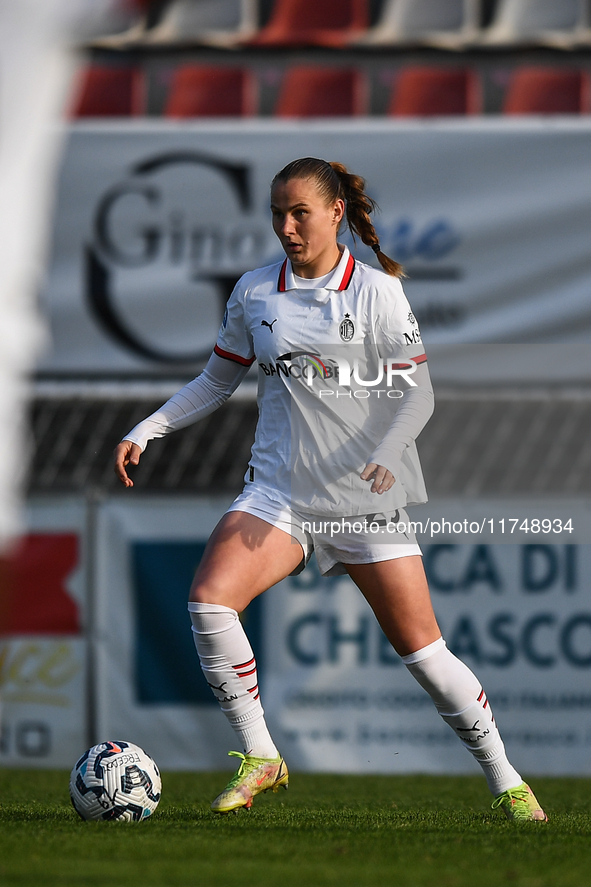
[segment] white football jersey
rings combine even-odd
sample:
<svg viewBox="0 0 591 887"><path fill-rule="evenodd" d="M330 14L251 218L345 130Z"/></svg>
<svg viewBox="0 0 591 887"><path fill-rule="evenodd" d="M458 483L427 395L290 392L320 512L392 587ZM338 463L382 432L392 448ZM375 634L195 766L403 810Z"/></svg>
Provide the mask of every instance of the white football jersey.
<svg viewBox="0 0 591 887"><path fill-rule="evenodd" d="M418 325L398 279L357 261L345 247L339 264L320 289L301 288L288 260L244 274L230 298L214 351L219 356L247 366L256 361L259 368L258 399L259 418L246 481L262 487L293 508L319 514L349 515L393 511L398 507L426 501L426 492L414 440L405 446L395 470L396 481L391 490L378 496L370 491L371 483L358 477L386 435L405 393L419 385L431 388Z"/></svg>

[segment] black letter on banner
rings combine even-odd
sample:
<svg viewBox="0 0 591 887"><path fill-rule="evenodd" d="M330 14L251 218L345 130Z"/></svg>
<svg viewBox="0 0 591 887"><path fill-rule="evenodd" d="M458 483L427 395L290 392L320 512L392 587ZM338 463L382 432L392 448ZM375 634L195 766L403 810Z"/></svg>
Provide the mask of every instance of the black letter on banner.
<svg viewBox="0 0 591 887"><path fill-rule="evenodd" d="M497 571L496 566L492 558L492 551L488 545L476 545L468 563L465 574L460 584L461 587L468 589L473 585L480 582L486 583L495 591L500 592L502 587L501 579Z"/></svg>
<svg viewBox="0 0 591 887"><path fill-rule="evenodd" d="M573 650L573 633L580 627L584 626L591 630L591 614L581 613L570 618L563 628L560 637L561 647L565 658L571 665L582 668L586 668L591 666L591 651L587 656L580 655Z"/></svg>
<svg viewBox="0 0 591 887"><path fill-rule="evenodd" d="M458 588L457 584L452 580L446 580L437 574L439 557L444 551L453 551L458 547L452 544L435 544L427 547L424 556L424 565L428 580L430 586L439 591L446 592L452 592Z"/></svg>
<svg viewBox="0 0 591 887"><path fill-rule="evenodd" d="M523 627L522 640L525 657L533 664L539 667L545 668L553 666L556 661L556 657L549 655L545 656L535 650L533 645L534 635L541 626L552 626L556 623L556 618L553 614L545 613L534 617Z"/></svg>
<svg viewBox="0 0 591 887"><path fill-rule="evenodd" d="M151 204L158 198L156 192L147 186L142 177L173 165L188 164L208 167L223 176L229 183L241 209L247 212L252 207L252 199L248 168L244 165L227 162L215 157L191 151L172 151L150 158L135 165L130 171L135 180L115 187L103 200L99 207L95 233L97 246L87 245L85 259L86 291L92 313L109 337L141 357L162 363L192 364L201 361L209 355L209 346L204 352L177 354L155 347L145 341L130 328L129 323L117 309L113 295L112 275L101 255L113 257L117 263L131 267L142 264L154 257L160 235L154 227L144 229L145 255L136 257L128 256L118 251L108 232L108 213L114 201L124 194L132 192L143 194ZM240 274L208 274L199 279L205 282L213 281L216 285L221 319L225 305Z"/></svg>
<svg viewBox="0 0 591 887"><path fill-rule="evenodd" d="M505 648L505 654L489 655L486 658L488 663L501 667L505 667L511 665L515 658L516 653L515 646L515 640L507 633L502 630L514 623L514 618L513 614L507 612L505 613L500 613L492 619L489 624L489 630L491 638Z"/></svg>
<svg viewBox="0 0 591 887"><path fill-rule="evenodd" d="M450 640L448 645L452 652L459 658L470 657L477 663L481 663L481 651L476 629L469 616L461 616L451 634Z"/></svg>
<svg viewBox="0 0 591 887"><path fill-rule="evenodd" d="M338 661L339 657L338 651L340 644L349 643L357 645L358 649L358 654L357 659L360 664L368 661L369 622L367 618L363 617L359 619L359 627L357 631L349 632L341 632L338 627L338 618L332 615L329 619L329 659L332 663Z"/></svg>
<svg viewBox="0 0 591 887"><path fill-rule="evenodd" d="M540 544L534 545L522 545L522 582L524 590L531 592L538 592L547 590L556 580L558 572L558 562L556 553L553 546ZM544 570L536 576L536 562L541 564Z"/></svg>
<svg viewBox="0 0 591 887"><path fill-rule="evenodd" d="M317 613L310 613L302 616L294 621L288 630L286 639L288 649L293 657L297 661L302 664L312 666L318 664L321 656L317 653L309 653L303 650L300 645L300 635L303 630L310 625L317 626L322 623L322 616Z"/></svg>

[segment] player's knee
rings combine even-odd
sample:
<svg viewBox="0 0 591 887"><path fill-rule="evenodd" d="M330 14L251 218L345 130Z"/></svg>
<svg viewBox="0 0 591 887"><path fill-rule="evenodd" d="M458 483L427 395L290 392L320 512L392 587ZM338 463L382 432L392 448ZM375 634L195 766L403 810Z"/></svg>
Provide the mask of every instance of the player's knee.
<svg viewBox="0 0 591 887"><path fill-rule="evenodd" d="M194 583L190 591L189 598L189 602L196 603L204 603L219 604L224 602L219 600L220 594L207 583Z"/></svg>
<svg viewBox="0 0 591 887"><path fill-rule="evenodd" d="M193 583L189 595L189 602L205 604L212 604L234 608L234 596L231 590L226 587L224 583L219 583L208 580L203 581L196 578Z"/></svg>

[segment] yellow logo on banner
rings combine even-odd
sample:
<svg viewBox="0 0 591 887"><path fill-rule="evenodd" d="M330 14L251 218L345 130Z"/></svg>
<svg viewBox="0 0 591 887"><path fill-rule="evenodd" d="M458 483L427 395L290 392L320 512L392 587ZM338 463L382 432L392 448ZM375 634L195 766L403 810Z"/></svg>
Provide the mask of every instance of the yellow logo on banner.
<svg viewBox="0 0 591 887"><path fill-rule="evenodd" d="M69 707L72 702L71 694L64 692L66 687L82 668L73 643L67 640L38 642L17 640L0 643L0 696L4 702L30 703Z"/></svg>

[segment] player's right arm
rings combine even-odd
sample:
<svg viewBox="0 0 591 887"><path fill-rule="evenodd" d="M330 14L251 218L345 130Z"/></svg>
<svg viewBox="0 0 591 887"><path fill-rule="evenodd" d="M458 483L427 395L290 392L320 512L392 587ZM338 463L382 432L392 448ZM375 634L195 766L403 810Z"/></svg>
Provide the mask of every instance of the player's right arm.
<svg viewBox="0 0 591 887"><path fill-rule="evenodd" d="M117 476L122 483L127 487L133 487L133 482L126 472L128 464L138 465L141 453L141 448L130 440L124 439L120 443L116 448L114 452L114 469Z"/></svg>
<svg viewBox="0 0 591 887"><path fill-rule="evenodd" d="M215 347L203 372L179 391L154 413L138 424L121 442L115 450L115 472L122 483L127 487L132 487L133 483L126 470L129 465L137 465L149 441L189 425L205 417L221 406L239 386L255 359L252 339L246 327L244 315L245 284L251 274L245 274L237 284L228 302Z"/></svg>
<svg viewBox="0 0 591 887"><path fill-rule="evenodd" d="M213 412L227 400L242 381L249 369L249 365L241 364L221 356L214 352L211 356L203 372L180 390L155 412L135 426L116 448L114 454L114 470L120 481L127 487L132 487L133 483L126 470L129 464L136 466L149 441L194 423Z"/></svg>

